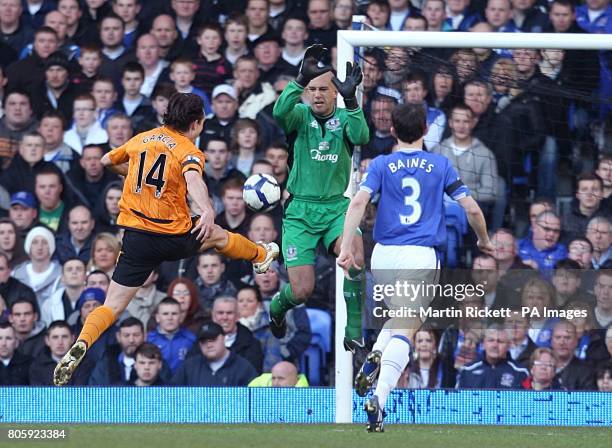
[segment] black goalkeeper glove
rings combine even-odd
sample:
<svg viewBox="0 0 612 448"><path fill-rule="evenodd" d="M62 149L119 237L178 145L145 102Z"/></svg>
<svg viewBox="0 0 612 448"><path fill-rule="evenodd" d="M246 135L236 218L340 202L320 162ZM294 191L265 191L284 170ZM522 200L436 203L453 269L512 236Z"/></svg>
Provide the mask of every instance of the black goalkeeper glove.
<svg viewBox="0 0 612 448"><path fill-rule="evenodd" d="M358 85L362 82L363 76L361 68L358 64L353 64L350 62L346 62L346 77L344 81L340 82L336 76L331 79L337 90L344 99L346 109L353 110L358 108L358 103L356 97L356 90Z"/></svg>
<svg viewBox="0 0 612 448"><path fill-rule="evenodd" d="M328 65L319 66L319 63L323 58L327 50L323 45L316 44L307 48L300 66L299 73L295 81L301 86L305 88L311 80L319 76L332 70L332 67Z"/></svg>

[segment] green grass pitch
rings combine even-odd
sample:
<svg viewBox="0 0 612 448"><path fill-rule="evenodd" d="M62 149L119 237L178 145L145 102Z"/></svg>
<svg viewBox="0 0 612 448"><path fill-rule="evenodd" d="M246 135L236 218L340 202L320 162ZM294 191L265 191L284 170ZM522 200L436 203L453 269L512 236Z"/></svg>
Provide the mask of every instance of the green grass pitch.
<svg viewBox="0 0 612 448"><path fill-rule="evenodd" d="M0 446L21 447L42 447L46 446L92 448L120 448L124 447L145 448L205 447L224 448L258 447L267 448L320 448L324 447L343 448L388 448L395 447L410 448L414 447L425 448L548 448L610 448L612 444L612 428L604 428L457 426L403 425L388 425L384 434L368 434L362 425L192 425L165 424L147 425L109 425L105 424L91 425L15 425L1 424L0 429ZM68 430L67 439L59 441L41 441L7 440L7 429L39 429L43 428L63 428Z"/></svg>

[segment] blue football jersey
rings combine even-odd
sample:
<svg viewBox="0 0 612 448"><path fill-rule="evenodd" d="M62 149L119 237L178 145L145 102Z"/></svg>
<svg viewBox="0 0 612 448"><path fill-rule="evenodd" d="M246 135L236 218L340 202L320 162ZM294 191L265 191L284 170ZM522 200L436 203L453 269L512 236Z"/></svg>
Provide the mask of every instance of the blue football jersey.
<svg viewBox="0 0 612 448"><path fill-rule="evenodd" d="M374 239L381 244L390 245L410 245L436 247L445 242L446 238L444 199L444 193L457 200L470 194L469 190L460 179L449 160L445 156L417 150L404 149L391 154L376 157L369 166L360 188L372 194L380 193L374 232Z"/></svg>

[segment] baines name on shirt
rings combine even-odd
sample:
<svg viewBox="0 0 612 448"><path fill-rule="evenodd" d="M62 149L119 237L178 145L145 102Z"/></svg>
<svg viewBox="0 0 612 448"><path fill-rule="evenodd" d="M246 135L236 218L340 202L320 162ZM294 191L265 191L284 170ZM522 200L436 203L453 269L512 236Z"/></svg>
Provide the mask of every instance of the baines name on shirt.
<svg viewBox="0 0 612 448"><path fill-rule="evenodd" d="M418 168L423 169L426 173L430 173L434 169L434 164L428 162L428 160L417 157L412 157L405 160L399 159L397 161L388 163L389 170L393 173L401 169L408 168Z"/></svg>

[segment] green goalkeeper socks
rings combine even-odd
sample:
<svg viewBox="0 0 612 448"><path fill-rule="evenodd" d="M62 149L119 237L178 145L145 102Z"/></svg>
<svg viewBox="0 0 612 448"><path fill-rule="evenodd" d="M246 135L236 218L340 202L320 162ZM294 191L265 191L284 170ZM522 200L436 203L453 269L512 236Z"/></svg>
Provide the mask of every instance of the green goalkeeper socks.
<svg viewBox="0 0 612 448"><path fill-rule="evenodd" d="M350 279L345 277L343 288L344 296L347 309L347 324L345 328L345 337L350 340L359 339L362 337L362 308L363 296L365 288L365 269L358 270L351 268L349 272Z"/></svg>
<svg viewBox="0 0 612 448"><path fill-rule="evenodd" d="M274 295L270 304L270 315L276 319L283 318L287 311L291 309L300 304L301 303L294 299L292 293L290 284L286 284L279 292Z"/></svg>

